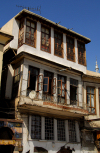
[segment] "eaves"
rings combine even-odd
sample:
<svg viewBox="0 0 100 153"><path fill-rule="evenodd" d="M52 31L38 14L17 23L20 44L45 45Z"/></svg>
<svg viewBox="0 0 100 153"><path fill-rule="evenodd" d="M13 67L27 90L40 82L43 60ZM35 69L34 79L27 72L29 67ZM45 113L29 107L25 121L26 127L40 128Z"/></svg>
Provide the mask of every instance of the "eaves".
<svg viewBox="0 0 100 153"><path fill-rule="evenodd" d="M32 12L28 10L24 9L16 15L15 18L16 19L20 20L21 18L29 16L34 19L35 17L37 20L38 21L48 24L56 29L58 29L62 31L63 33L67 33L66 34L74 37L85 42L86 44L90 42L91 42L90 38L88 38L78 33L73 31L74 30L68 29L67 28L52 21L43 17Z"/></svg>

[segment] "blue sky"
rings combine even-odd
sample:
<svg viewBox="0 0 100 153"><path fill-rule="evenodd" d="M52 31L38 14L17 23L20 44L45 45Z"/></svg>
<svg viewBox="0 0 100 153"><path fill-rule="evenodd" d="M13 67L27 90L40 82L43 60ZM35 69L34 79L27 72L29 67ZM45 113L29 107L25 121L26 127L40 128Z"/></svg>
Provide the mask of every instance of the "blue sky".
<svg viewBox="0 0 100 153"><path fill-rule="evenodd" d="M40 15L57 23L61 21L60 25L62 25L68 28L73 28L73 32L74 31L83 35L91 39L91 41L90 43L86 45L87 67L88 70L95 71L95 66L96 58L97 56L98 65L100 69L100 46L99 48L100 42L100 17L100 0L2 0L0 4L0 27L1 27L9 20L23 9L19 7L16 7L16 5L30 7L34 8L37 7L41 6L41 14L37 11L33 12Z"/></svg>

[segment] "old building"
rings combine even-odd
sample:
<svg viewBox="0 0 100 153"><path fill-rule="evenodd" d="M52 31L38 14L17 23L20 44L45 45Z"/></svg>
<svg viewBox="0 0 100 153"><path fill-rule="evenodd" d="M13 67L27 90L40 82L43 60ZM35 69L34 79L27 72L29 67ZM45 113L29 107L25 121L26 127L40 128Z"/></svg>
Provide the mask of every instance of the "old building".
<svg viewBox="0 0 100 153"><path fill-rule="evenodd" d="M94 142L98 140L97 138L97 134L99 131L100 126L94 128L91 124L93 120L99 118L99 98L100 74L87 71L86 64L86 53L85 44L87 44L92 40L75 32L49 20L43 17L24 9L2 27L2 30L8 31L15 37L9 44L4 47L4 61L3 63L4 75L7 74L5 79L2 80L2 97L9 103L9 107L15 109L14 114L9 116L10 118L19 119L23 121L22 143L23 149L23 153L28 153L26 152L34 153L38 152L53 153L70 153L75 152L77 153L98 152L98 148ZM86 147L87 141L87 137L89 137L89 143Z"/></svg>

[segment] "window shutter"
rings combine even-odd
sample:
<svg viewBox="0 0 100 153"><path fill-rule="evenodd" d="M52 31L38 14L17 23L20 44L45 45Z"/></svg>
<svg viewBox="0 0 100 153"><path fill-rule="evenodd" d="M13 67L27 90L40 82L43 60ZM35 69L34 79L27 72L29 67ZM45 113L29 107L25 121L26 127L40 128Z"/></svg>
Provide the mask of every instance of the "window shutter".
<svg viewBox="0 0 100 153"><path fill-rule="evenodd" d="M30 86L30 70L28 73L28 89Z"/></svg>
<svg viewBox="0 0 100 153"><path fill-rule="evenodd" d="M37 91L42 91L43 87L43 75L38 75L37 87Z"/></svg>

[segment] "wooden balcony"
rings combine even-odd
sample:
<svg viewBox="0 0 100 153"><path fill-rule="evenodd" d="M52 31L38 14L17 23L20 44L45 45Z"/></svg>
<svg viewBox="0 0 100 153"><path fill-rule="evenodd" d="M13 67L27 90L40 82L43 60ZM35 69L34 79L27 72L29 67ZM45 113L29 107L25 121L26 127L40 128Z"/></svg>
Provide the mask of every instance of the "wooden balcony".
<svg viewBox="0 0 100 153"><path fill-rule="evenodd" d="M21 112L26 113L28 112L33 113L31 112L37 113L37 112L42 115L49 114L50 116L50 114L54 116L61 117L65 118L70 116L71 117L78 117L78 118L88 115L89 113L86 105L82 103L80 103L76 101L75 102L74 104L69 104L66 102L68 101L63 98L55 96L52 96L48 94L44 94L38 92L34 92L32 96L31 93L27 93L27 96L21 95L20 98L19 102L18 107L19 108Z"/></svg>

